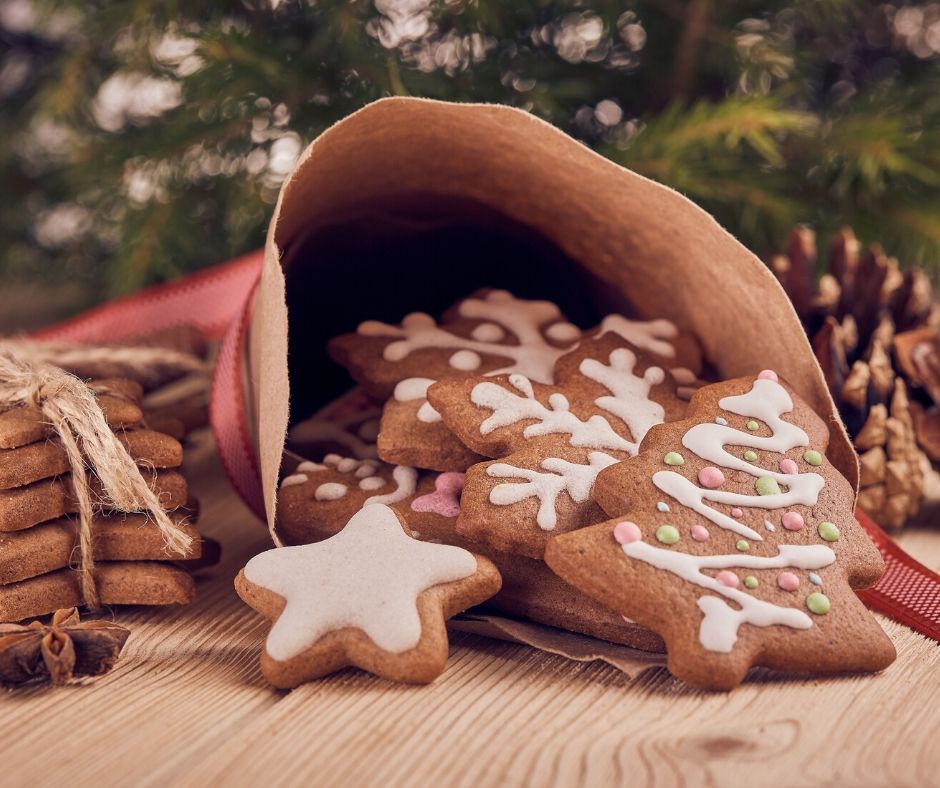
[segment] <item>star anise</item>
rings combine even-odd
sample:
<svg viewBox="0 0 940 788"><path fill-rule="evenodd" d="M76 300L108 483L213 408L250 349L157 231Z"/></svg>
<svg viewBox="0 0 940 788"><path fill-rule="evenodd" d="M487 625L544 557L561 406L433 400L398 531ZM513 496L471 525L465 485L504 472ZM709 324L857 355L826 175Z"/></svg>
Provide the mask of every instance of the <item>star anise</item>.
<svg viewBox="0 0 940 788"><path fill-rule="evenodd" d="M126 628L107 621L81 621L76 607L55 612L49 625L37 620L27 625L13 624L0 624L0 684L16 685L36 680L47 680L56 685L66 684L74 676L93 676L105 673L114 666L130 633Z"/></svg>

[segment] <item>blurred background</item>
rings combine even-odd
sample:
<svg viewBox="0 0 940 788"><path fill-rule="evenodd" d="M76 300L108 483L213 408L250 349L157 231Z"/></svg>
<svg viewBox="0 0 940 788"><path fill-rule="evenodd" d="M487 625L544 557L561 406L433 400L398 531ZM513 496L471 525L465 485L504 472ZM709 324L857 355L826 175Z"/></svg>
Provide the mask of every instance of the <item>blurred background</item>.
<svg viewBox="0 0 940 788"><path fill-rule="evenodd" d="M763 258L783 248L794 223L809 223L822 241L849 223L864 243L878 241L904 265L936 269L940 246L940 2L885 3L836 0L761 2L690 0L549 2L488 0L243 0L236 2L153 0L0 0L0 285L0 331L33 326L114 296L260 247L279 187L305 145L335 121L379 96L404 95L513 104L546 119L611 159L679 190L704 207Z"/></svg>

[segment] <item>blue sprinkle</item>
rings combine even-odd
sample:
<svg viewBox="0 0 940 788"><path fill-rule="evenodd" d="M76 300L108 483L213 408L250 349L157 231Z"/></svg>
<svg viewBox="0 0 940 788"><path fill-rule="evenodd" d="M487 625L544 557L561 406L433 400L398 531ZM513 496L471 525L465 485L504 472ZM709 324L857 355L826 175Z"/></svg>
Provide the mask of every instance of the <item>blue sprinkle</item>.
<svg viewBox="0 0 940 788"><path fill-rule="evenodd" d="M773 532L775 531L775 527L770 521L765 519L764 524L765 527L768 531Z"/></svg>
<svg viewBox="0 0 940 788"><path fill-rule="evenodd" d="M727 420L722 417L716 417L715 419L715 423L721 426L727 426L728 424Z"/></svg>
<svg viewBox="0 0 940 788"><path fill-rule="evenodd" d="M660 501L656 505L657 510L660 512L670 512L670 507L665 502Z"/></svg>
<svg viewBox="0 0 940 788"><path fill-rule="evenodd" d="M810 572L808 576L810 582L816 585L822 585L822 579L818 574L814 572Z"/></svg>

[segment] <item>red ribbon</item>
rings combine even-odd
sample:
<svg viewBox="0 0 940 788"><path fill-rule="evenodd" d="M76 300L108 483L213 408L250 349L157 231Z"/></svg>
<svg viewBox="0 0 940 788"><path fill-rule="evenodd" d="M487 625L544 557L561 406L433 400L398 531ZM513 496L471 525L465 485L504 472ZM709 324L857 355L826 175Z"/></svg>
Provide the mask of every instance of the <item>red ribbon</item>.
<svg viewBox="0 0 940 788"><path fill-rule="evenodd" d="M35 338L88 342L123 339L184 323L194 324L212 339L222 338L214 369L210 405L210 419L222 464L234 488L260 518L265 518L260 474L246 416L243 379L243 356L246 334L250 321L254 290L260 274L263 252L259 250L234 260L99 306L77 317L35 333ZM874 587L858 592L866 605L940 642L940 576L912 558L859 508L855 515L880 550L886 563L886 572Z"/></svg>

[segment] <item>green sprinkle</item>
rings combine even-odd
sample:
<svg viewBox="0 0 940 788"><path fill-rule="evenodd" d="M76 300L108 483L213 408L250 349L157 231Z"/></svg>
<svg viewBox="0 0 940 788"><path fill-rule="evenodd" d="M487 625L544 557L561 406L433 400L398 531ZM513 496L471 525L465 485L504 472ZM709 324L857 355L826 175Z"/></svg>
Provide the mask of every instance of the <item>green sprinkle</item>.
<svg viewBox="0 0 940 788"><path fill-rule="evenodd" d="M840 536L840 532L837 526L833 522L824 521L819 524L818 531L819 536L826 541L830 542L834 542L838 540Z"/></svg>
<svg viewBox="0 0 940 788"><path fill-rule="evenodd" d="M743 457L746 461L751 462L757 461L758 457L757 453L751 450L749 450L744 452Z"/></svg>
<svg viewBox="0 0 940 788"><path fill-rule="evenodd" d="M831 603L827 596L819 592L812 592L806 599L806 607L812 612L818 615L825 615L831 610Z"/></svg>
<svg viewBox="0 0 940 788"><path fill-rule="evenodd" d="M753 420L751 420L746 423L746 428L750 431L757 431L759 428L759 423Z"/></svg>
<svg viewBox="0 0 940 788"><path fill-rule="evenodd" d="M676 452L668 452L665 456L663 460L665 464L672 466L680 466L684 464L684 459L680 453Z"/></svg>
<svg viewBox="0 0 940 788"><path fill-rule="evenodd" d="M820 466L823 461L823 457L820 452L813 450L808 450L803 454L803 459L809 464L813 466Z"/></svg>
<svg viewBox="0 0 940 788"><path fill-rule="evenodd" d="M743 581L745 586L749 589L754 589L758 587L758 581L756 577L752 576L746 576Z"/></svg>
<svg viewBox="0 0 940 788"><path fill-rule="evenodd" d="M657 540L666 545L672 545L678 542L681 537L677 528L671 525L663 525L656 529L655 533Z"/></svg>
<svg viewBox="0 0 940 788"><path fill-rule="evenodd" d="M758 494L763 496L780 494L781 490L776 480L770 476L761 476L756 480L755 485Z"/></svg>
<svg viewBox="0 0 940 788"><path fill-rule="evenodd" d="M736 542L736 549L741 552L749 552L749 544L746 540L742 539Z"/></svg>

